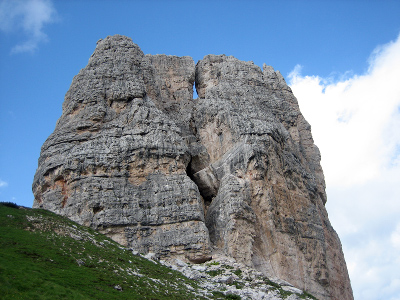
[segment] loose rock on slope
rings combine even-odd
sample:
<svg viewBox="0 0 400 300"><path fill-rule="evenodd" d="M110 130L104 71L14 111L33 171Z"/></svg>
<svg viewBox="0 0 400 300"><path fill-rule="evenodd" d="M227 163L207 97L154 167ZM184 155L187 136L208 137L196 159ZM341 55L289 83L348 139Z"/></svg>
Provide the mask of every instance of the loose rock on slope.
<svg viewBox="0 0 400 300"><path fill-rule="evenodd" d="M353 299L350 283L339 239L329 222L325 207L326 197L324 180L318 148L314 145L309 125L301 114L296 100L280 73L265 65L263 71L251 62L245 62L223 55L209 55L195 65L192 58L161 55L144 55L138 46L126 37L116 35L99 41L88 65L75 76L63 103L63 113L54 130L43 146L33 185L35 197L34 206L48 209L105 233L120 243L144 253L152 252L163 259L174 258L195 262L206 261L214 251L231 257L240 263L257 269L268 276L280 278L322 299ZM200 98L192 100L194 83Z"/></svg>

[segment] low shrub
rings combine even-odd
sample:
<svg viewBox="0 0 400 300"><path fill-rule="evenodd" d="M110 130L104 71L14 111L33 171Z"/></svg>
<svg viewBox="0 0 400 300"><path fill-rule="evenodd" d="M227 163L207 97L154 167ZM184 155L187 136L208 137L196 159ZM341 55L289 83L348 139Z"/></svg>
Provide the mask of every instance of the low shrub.
<svg viewBox="0 0 400 300"><path fill-rule="evenodd" d="M20 206L15 203L11 202L0 202L0 206L1 205L9 207L18 209L19 207Z"/></svg>

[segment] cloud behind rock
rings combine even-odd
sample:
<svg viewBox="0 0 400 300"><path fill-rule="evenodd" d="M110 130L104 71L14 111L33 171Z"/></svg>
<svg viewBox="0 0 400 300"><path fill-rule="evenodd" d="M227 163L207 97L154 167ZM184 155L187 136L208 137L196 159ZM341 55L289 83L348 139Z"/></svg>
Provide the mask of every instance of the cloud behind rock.
<svg viewBox="0 0 400 300"><path fill-rule="evenodd" d="M400 37L396 40L376 48L368 59L369 66L365 74L348 76L349 72L340 79L301 75L301 66L296 66L290 75L290 85L299 102L301 110L311 125L316 145L320 148L322 156L322 164L326 178L328 199L327 206L332 223L340 235L353 287L355 299L400 299L400 283L398 277L400 262L398 253L400 204L398 200L400 195L399 181L400 175L399 151L400 139L399 127L400 123L400 86L398 82L400 75Z"/></svg>

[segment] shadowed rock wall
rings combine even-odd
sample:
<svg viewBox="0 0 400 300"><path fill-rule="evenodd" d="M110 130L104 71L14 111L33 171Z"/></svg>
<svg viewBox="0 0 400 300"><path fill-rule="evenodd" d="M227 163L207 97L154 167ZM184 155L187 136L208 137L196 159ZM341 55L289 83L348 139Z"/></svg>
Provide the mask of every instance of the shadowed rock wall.
<svg viewBox="0 0 400 300"><path fill-rule="evenodd" d="M264 64L263 71L251 62L240 61L233 57L209 55L195 65L192 58L161 55L146 55L128 38L117 35L99 41L88 65L75 76L63 103L63 112L54 131L43 145L33 185L34 206L48 209L105 233L120 243L143 252L154 252L162 258L177 257L193 261L204 261L214 252L223 253L250 267L257 268L267 275L283 279L323 299L353 299L350 283L339 239L329 222L325 207L326 198L324 178L320 163L320 154L313 142L309 125L301 114L296 99L280 74ZM200 98L192 100L194 83Z"/></svg>

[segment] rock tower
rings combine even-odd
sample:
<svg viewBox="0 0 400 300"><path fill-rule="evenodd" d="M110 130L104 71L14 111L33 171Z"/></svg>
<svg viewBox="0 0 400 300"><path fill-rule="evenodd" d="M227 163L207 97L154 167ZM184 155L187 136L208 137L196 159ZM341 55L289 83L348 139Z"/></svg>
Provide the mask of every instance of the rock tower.
<svg viewBox="0 0 400 300"><path fill-rule="evenodd" d="M353 299L351 287L340 241L329 221L325 206L326 198L324 177L320 164L320 152L313 142L310 126L301 114L297 101L280 73L265 65L262 70L251 62L245 62L226 55L207 55L195 65L193 58L161 55L144 55L140 48L127 37L116 35L100 40L86 67L75 76L63 104L63 112L54 130L42 147L37 170L33 181L34 207L48 209L108 235L121 244L145 253L152 252L164 259L175 257L194 262L206 261L214 252L220 252L267 275L283 279L321 299L338 300ZM199 97L193 100L194 84Z"/></svg>

